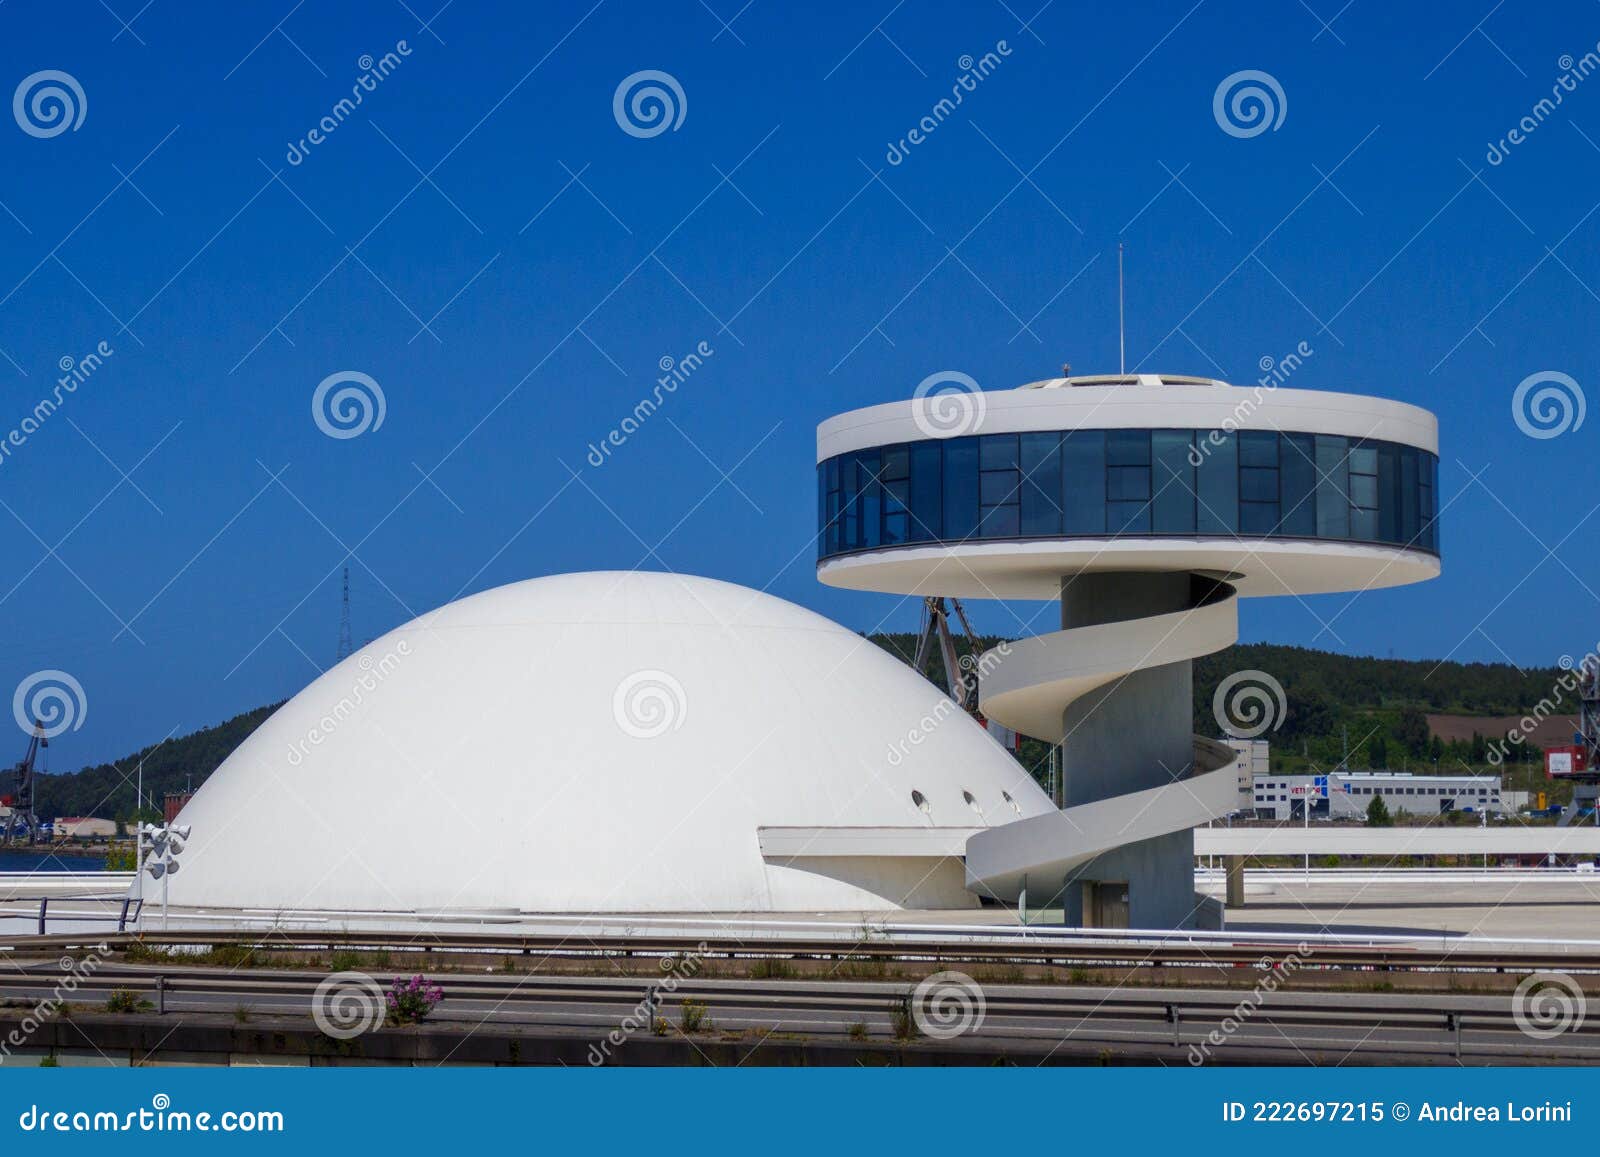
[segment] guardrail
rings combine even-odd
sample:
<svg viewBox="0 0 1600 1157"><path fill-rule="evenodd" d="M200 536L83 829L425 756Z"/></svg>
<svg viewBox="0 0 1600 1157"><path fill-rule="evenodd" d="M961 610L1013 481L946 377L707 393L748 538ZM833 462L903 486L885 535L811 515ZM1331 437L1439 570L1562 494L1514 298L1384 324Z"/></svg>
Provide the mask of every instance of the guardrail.
<svg viewBox="0 0 1600 1157"><path fill-rule="evenodd" d="M895 960L945 963L1002 964L1029 963L1061 966L1188 967L1233 968L1255 966L1295 954L1300 968L1334 968L1385 971L1497 972L1520 974L1548 970L1600 973L1600 946L1593 942L1513 950L1497 945L1428 947L1405 942L1350 944L1328 939L1268 935L1213 942L1184 939L1124 943L1087 936L1020 936L1001 941L945 938L727 937L641 933L629 935L398 932L391 930L283 930L257 934L237 931L188 929L159 932L98 934L91 930L23 936L0 936L0 951L40 953L99 944L115 949L137 945L198 948L237 946L267 951L348 949L416 953L487 953L566 958L697 956L734 959Z"/></svg>
<svg viewBox="0 0 1600 1157"><path fill-rule="evenodd" d="M1376 1047L1462 1056L1464 1032L1514 1033L1509 1045L1546 1057L1600 1058L1600 1019L1578 1019L1556 1039L1531 1040L1520 1033L1518 1014L1511 998L1446 995L1368 996L1361 1005L1276 991L1241 1018L1239 994L1079 990L984 984L986 1019L994 1036L1040 1026L1058 1034L1069 1027L1119 1021L1148 1026L1171 1025L1173 1046L1204 1040L1213 1027L1233 1019L1283 1029L1361 1028L1364 1039L1380 1029L1446 1034L1442 1041L1380 1041ZM781 983L697 978L680 979L671 996L704 1004L714 1012L780 1019L783 1013L894 1016L905 1009L909 985L850 981L785 981ZM207 975L201 970L158 965L96 972L79 978L77 992L125 990L149 996L154 1014L166 1015L170 997L286 998L305 1001L305 1016L326 973L295 972ZM583 1005L592 1008L633 1008L658 996L658 983L650 978L521 977L445 977L450 1000L488 1002L485 1019L507 1008L527 1016L531 1005ZM61 978L53 966L42 965L0 975L0 990L27 990L57 987ZM1466 1043L1486 1048L1493 1042L1480 1040Z"/></svg>
<svg viewBox="0 0 1600 1157"><path fill-rule="evenodd" d="M136 924L142 911L143 899L119 893L104 895L75 894L68 896L10 897L0 901L2 905L38 903L36 912L19 912L0 907L0 920L22 920L34 922L38 930L32 940L48 935L49 906L52 900L80 903L87 902L101 902L116 905L115 914L75 910L55 918L62 921L78 922L115 921L118 933L125 933L130 920ZM12 943L4 938L0 938L0 944Z"/></svg>

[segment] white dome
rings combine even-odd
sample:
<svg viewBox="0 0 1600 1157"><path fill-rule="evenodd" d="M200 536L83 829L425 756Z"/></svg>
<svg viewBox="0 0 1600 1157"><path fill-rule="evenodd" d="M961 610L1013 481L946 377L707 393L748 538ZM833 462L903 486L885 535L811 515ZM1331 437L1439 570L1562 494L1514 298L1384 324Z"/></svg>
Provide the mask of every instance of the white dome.
<svg viewBox="0 0 1600 1157"><path fill-rule="evenodd" d="M931 684L878 646L816 614L760 592L709 579L654 573L602 572L533 579L464 598L396 629L323 675L274 714L205 783L180 818L194 830L170 889L172 904L296 910L647 912L858 910L967 905L960 863L886 857L763 858L758 827L981 827L1048 812L1049 801L1017 763Z"/></svg>

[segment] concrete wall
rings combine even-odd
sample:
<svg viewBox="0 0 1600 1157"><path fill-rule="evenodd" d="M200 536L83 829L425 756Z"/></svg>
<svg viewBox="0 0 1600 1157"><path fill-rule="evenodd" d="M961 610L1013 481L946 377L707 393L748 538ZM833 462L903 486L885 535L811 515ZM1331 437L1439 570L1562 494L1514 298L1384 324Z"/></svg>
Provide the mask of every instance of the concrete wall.
<svg viewBox="0 0 1600 1157"><path fill-rule="evenodd" d="M1148 788L1163 787L1190 773L1193 756L1192 664L1187 660L1131 673L1074 701L1064 710L1063 781L1067 808ZM1131 843L1098 857L1073 871L1062 896L1066 924L1083 924L1082 881L1124 881L1129 885L1130 924L1138 928L1193 927L1196 901L1192 877L1193 834L1183 831ZM1062 586L1062 629L1130 620L1184 609L1190 604L1191 580L1188 574L1077 575Z"/></svg>

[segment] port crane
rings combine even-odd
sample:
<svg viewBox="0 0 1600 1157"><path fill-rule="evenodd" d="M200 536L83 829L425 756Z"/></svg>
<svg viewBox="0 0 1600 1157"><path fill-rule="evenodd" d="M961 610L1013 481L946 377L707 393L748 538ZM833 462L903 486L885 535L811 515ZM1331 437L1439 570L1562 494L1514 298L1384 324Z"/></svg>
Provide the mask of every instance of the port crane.
<svg viewBox="0 0 1600 1157"><path fill-rule="evenodd" d="M34 810L34 785L36 765L42 751L48 748L49 741L42 723L35 719L33 732L24 757L13 769L14 792L0 797L0 801L10 809L5 821L4 832L0 845L10 846L21 830L26 832L26 842L30 845L38 843L41 835L39 821Z"/></svg>

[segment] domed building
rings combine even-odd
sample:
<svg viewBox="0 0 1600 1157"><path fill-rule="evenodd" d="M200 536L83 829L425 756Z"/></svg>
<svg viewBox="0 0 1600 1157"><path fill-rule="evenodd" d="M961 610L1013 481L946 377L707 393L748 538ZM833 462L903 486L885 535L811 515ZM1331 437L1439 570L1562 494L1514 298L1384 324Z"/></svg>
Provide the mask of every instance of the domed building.
<svg viewBox="0 0 1600 1157"><path fill-rule="evenodd" d="M280 708L209 778L180 816L193 832L169 891L173 906L328 912L743 913L974 907L979 900L964 887L962 852L974 831L1051 812L1050 801L1012 757L933 685L873 643L820 616L763 593L718 581L659 573L601 572L532 579L464 598L406 623L330 670Z"/></svg>

